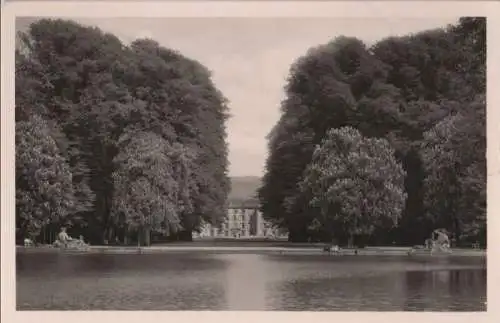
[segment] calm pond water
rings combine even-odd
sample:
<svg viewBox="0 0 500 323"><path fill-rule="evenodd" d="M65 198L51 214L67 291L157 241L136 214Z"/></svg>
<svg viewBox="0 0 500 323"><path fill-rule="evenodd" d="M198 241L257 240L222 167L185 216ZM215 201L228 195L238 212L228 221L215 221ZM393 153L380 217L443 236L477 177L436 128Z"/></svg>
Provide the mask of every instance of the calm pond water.
<svg viewBox="0 0 500 323"><path fill-rule="evenodd" d="M141 254L134 255L39 253L17 253L17 310L262 310L357 311L486 311L486 272L485 259L480 257L459 257L343 256L339 257L319 255L212 254L189 252L185 253Z"/></svg>

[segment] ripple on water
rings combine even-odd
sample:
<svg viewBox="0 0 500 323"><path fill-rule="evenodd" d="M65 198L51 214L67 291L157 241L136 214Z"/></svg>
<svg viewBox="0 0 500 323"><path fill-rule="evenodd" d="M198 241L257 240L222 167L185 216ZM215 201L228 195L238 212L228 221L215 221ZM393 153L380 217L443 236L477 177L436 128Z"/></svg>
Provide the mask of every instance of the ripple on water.
<svg viewBox="0 0 500 323"><path fill-rule="evenodd" d="M227 254L215 255L189 252L185 253L129 255L117 255L17 254L17 309L78 310L250 310L385 311L417 310L438 311L486 311L486 273L484 261L468 258L382 257L274 256L267 255Z"/></svg>

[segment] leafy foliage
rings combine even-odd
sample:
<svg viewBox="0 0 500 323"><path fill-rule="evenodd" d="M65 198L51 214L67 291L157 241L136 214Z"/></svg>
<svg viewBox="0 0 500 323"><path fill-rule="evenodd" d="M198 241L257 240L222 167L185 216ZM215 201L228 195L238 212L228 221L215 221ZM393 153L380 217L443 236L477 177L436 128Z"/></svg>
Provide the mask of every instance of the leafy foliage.
<svg viewBox="0 0 500 323"><path fill-rule="evenodd" d="M124 147L116 157L117 169L114 174L114 183L115 191L113 205L113 211L120 220L120 214L124 217L122 221L131 226L147 227L156 231L165 232L176 231L179 227L182 212L188 213L192 211L191 195L196 188L191 182L191 178L194 156L178 143L170 144L157 135L150 133L140 133L133 136L125 136L119 141Z"/></svg>
<svg viewBox="0 0 500 323"><path fill-rule="evenodd" d="M434 222L454 233L455 239L459 240L477 237L485 227L486 215L486 135L485 102L484 97L480 96L460 113L446 118L425 134L422 149L422 156L426 167L427 175L425 179L427 208L428 214ZM479 237L484 240L485 236Z"/></svg>
<svg viewBox="0 0 500 323"><path fill-rule="evenodd" d="M35 115L29 120L16 123L16 201L17 223L22 232L31 237L37 237L40 233L43 226L53 222L63 223L71 220L71 216L75 206L75 198L72 177L69 167L66 161L61 155L57 146L48 129L47 122Z"/></svg>
<svg viewBox="0 0 500 323"><path fill-rule="evenodd" d="M338 37L327 44L311 49L292 66L285 90L286 96L281 105L282 116L269 135L269 153L259 197L264 216L290 230L289 240L304 241L312 237L321 221L322 213L309 206L313 195L299 189L313 160L315 148L326 138L328 129L355 128L364 138L384 138L395 150L394 155L405 169L404 186L407 197L398 228L376 227L371 239L372 243L385 243L420 244L437 225L455 229L457 237L465 235L471 238L485 232L484 209L484 152L471 146L485 147L485 138L479 134L484 131L484 108L478 98L485 93L486 21L480 17L463 17L455 25L402 37L392 37L382 40L368 48L360 41L354 38ZM459 174L443 178L445 168L452 172L452 167L441 163L441 159L451 165L451 160L464 165ZM446 212L437 200L460 208L464 202L463 213ZM461 186L461 194L448 195L446 188ZM329 239L332 234L338 236L342 233L329 231L319 239ZM344 193L359 201L360 196L346 189ZM459 135L453 127L459 127L464 135ZM452 218L460 219L459 224L452 224ZM351 160L353 168L357 167L356 160Z"/></svg>
<svg viewBox="0 0 500 323"><path fill-rule="evenodd" d="M126 46L115 36L92 27L85 27L70 21L44 19L33 22L27 32L19 34L16 55L16 122L24 122L33 114L48 121L48 129L71 173L74 189L76 213L84 220L81 225L72 229L83 233L93 243L125 238L132 231L145 225L166 235L170 233L160 228L170 227L184 230L189 233L197 228L202 218L216 220L223 214L229 188L225 122L227 118L226 100L213 84L209 73L204 66L150 40L138 40ZM138 169L145 173L136 179Z"/></svg>
<svg viewBox="0 0 500 323"><path fill-rule="evenodd" d="M336 227L350 235L371 234L377 226L397 225L403 209L406 197L404 190L404 170L394 157L394 151L385 139L363 138L357 130L350 127L329 130L322 144L315 149L311 162L305 170L304 178L299 185L301 190L311 197L310 202L311 206L319 209L319 217L315 218L324 229L331 232L339 231Z"/></svg>

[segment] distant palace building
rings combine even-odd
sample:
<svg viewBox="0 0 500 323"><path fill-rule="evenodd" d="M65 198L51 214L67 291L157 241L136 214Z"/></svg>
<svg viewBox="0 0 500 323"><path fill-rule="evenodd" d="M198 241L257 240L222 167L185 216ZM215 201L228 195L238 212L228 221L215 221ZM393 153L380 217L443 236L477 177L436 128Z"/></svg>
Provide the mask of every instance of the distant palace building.
<svg viewBox="0 0 500 323"><path fill-rule="evenodd" d="M231 204L229 205L226 216L223 223L218 228L206 222L202 227L200 232L199 237L227 237L234 238L257 237L264 237L273 236L276 234L275 230L269 222L264 220L257 203L250 203Z"/></svg>

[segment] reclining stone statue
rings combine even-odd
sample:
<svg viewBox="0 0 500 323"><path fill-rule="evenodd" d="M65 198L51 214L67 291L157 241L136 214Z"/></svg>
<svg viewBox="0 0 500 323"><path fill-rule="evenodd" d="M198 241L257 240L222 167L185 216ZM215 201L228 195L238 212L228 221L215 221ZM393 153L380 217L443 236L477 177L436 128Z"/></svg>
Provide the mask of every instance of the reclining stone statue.
<svg viewBox="0 0 500 323"><path fill-rule="evenodd" d="M444 231L445 230L437 229L433 231L433 242L431 252L432 253L436 251L447 252L447 253L451 252L450 245L450 240L448 236Z"/></svg>
<svg viewBox="0 0 500 323"><path fill-rule="evenodd" d="M62 227L57 239L53 244L54 247L77 250L88 249L89 245L85 243L82 236L81 235L79 239L74 239L69 236L66 231L66 227Z"/></svg>
<svg viewBox="0 0 500 323"><path fill-rule="evenodd" d="M446 232L442 229L435 229L432 233L430 238L425 240L425 244L422 246L413 246L408 252L410 255L414 253L418 250L430 250L431 254L438 252L451 253L450 244L450 240Z"/></svg>

